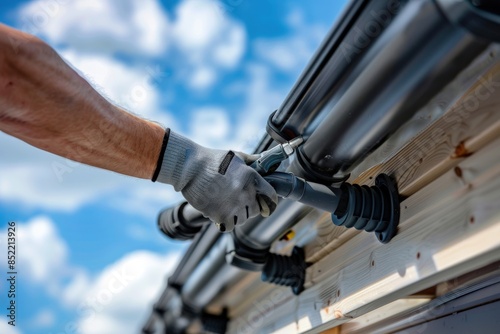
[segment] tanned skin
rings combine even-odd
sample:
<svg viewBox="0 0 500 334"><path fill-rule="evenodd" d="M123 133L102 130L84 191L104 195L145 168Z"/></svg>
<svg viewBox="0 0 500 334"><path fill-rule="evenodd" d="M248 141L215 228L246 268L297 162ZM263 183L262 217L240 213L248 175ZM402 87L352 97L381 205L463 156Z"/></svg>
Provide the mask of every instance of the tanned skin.
<svg viewBox="0 0 500 334"><path fill-rule="evenodd" d="M64 62L52 48L41 40L33 36L0 24L0 130L43 150L83 163L139 178L151 179L155 169L164 134L164 128L153 122L139 118L112 104L92 88L90 84Z"/></svg>

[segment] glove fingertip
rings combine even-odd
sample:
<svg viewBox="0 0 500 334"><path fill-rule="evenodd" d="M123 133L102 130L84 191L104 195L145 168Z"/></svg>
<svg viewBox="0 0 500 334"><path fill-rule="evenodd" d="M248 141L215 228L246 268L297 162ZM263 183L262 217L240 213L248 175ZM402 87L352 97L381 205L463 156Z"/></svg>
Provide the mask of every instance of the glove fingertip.
<svg viewBox="0 0 500 334"><path fill-rule="evenodd" d="M257 196L257 200L260 208L261 214L263 217L267 217L271 215L275 210L277 205L269 196L262 194L261 194Z"/></svg>
<svg viewBox="0 0 500 334"><path fill-rule="evenodd" d="M238 221L238 217L236 216L232 216L225 219L219 219L218 221L214 221L216 228L222 233L228 233L232 231Z"/></svg>

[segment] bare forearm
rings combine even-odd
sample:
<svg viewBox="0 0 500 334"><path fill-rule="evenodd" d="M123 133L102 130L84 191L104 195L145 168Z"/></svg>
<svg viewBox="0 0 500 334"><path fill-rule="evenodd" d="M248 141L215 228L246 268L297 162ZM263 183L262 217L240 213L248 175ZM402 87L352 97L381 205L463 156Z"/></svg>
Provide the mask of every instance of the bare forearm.
<svg viewBox="0 0 500 334"><path fill-rule="evenodd" d="M12 135L32 145L55 154L90 165L141 178L151 178L155 168L164 132L161 126L130 114L110 103L96 92L89 84L74 71L48 46L39 40L0 24L0 130Z"/></svg>

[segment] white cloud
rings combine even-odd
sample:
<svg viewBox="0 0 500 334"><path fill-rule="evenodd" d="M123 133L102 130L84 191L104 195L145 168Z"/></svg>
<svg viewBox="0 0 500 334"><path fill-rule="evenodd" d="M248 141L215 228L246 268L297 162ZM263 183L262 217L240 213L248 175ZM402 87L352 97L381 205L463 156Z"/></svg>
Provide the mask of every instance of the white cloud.
<svg viewBox="0 0 500 334"><path fill-rule="evenodd" d="M144 0L140 1L128 0L118 2L110 0L74 0L70 1L62 0L35 0L21 7L20 14L21 27L26 31L47 37L51 44L64 44L76 50L87 51L93 49L102 52L122 52L131 54L140 53L148 55L158 55L165 51L168 39L169 21L167 14L157 0Z"/></svg>
<svg viewBox="0 0 500 334"><path fill-rule="evenodd" d="M130 1L135 5L135 10L132 11L133 15L133 18L132 22L137 26L139 42L144 46L146 50L150 50L154 54L159 54L166 49L169 41L166 39L168 30L168 19L167 14L163 9L159 1L149 0L134 1ZM122 22L128 25L130 24L122 18ZM116 1L112 1L113 5L116 5Z"/></svg>
<svg viewBox="0 0 500 334"><path fill-rule="evenodd" d="M25 223L18 222L16 225L17 245L22 245L17 253L17 264L24 274L23 277L27 278L32 284L42 287L48 294L68 304L77 298L77 294L85 290L89 285L82 281L82 277L88 280L84 269L71 265L68 260L69 252L67 243L59 234L53 221L49 218L45 216L37 216ZM0 232L0 256L6 251L7 247L1 243L6 239L7 228ZM49 319L46 312L39 315L39 320L46 323ZM0 268L6 265L5 263L0 263Z"/></svg>
<svg viewBox="0 0 500 334"><path fill-rule="evenodd" d="M21 251L17 252L17 259L19 268L22 268L25 277L29 277L33 282L47 286L52 290L58 283L58 277L64 276L67 272L67 266L68 248L65 242L59 236L52 221L48 218L44 216L38 216L26 223L16 223L17 244L23 246ZM6 239L6 229L0 232L1 243ZM2 247L2 252L5 252L7 247Z"/></svg>
<svg viewBox="0 0 500 334"><path fill-rule="evenodd" d="M82 334L89 333L136 333L165 285L165 278L177 264L180 258L180 252L161 255L148 251L139 250L126 254L120 259L106 267L100 274L92 278L83 268L77 267L68 262L68 252L66 243L59 235L53 222L46 217L36 217L26 223L17 223L18 244L23 244L22 251L18 252L18 266L23 268L24 277L30 279L32 284L39 285L65 306L77 311L78 317L74 324ZM53 325L55 321L54 314L49 310L43 309L31 320L31 325L38 327L48 327ZM5 322L0 322L0 333L20 334L15 328L4 326ZM1 255L5 258L6 247L2 242L7 239L5 229L0 232ZM0 266L6 266L3 261Z"/></svg>
<svg viewBox="0 0 500 334"><path fill-rule="evenodd" d="M212 55L214 61L218 64L224 67L232 68L237 66L245 50L245 42L246 38L245 31L242 26L234 23L232 23L231 27L228 29L226 31L225 37L221 39L220 43L213 48Z"/></svg>
<svg viewBox="0 0 500 334"><path fill-rule="evenodd" d="M55 316L53 312L51 310L47 309L43 309L38 313L33 318L30 323L33 327L38 328L44 328L52 326L55 322Z"/></svg>
<svg viewBox="0 0 500 334"><path fill-rule="evenodd" d="M244 53L246 45L246 33L242 25L229 17L219 2L212 0L183 0L176 9L175 18L172 24L173 40L184 56L183 60L193 68L184 76L192 89L203 89L209 87L217 79L215 74L224 69L231 69L238 65Z"/></svg>
<svg viewBox="0 0 500 334"><path fill-rule="evenodd" d="M230 121L227 113L223 109L215 107L203 107L205 108L200 108L194 111L189 122L189 131L191 139L200 144L208 147L221 149L230 147L226 147L229 143L228 141L230 133Z"/></svg>
<svg viewBox="0 0 500 334"><path fill-rule="evenodd" d="M216 72L214 68L207 66L200 66L192 70L191 74L188 78L188 85L196 90L201 90L209 87L213 85L217 78Z"/></svg>
<svg viewBox="0 0 500 334"><path fill-rule="evenodd" d="M197 51L210 48L213 41L217 40L226 26L226 20L223 12L219 6L218 2L209 0L185 0L176 8L175 23L173 27L173 32L179 46L186 51Z"/></svg>
<svg viewBox="0 0 500 334"><path fill-rule="evenodd" d="M235 136L233 140L235 144L234 148L242 151L249 152L254 149L265 134L266 122L271 112L278 108L286 94L287 87L273 84L271 69L267 66L259 64L252 64L247 67L249 78L248 83L244 84L245 98L245 105L243 111L237 121L234 132Z"/></svg>
<svg viewBox="0 0 500 334"><path fill-rule="evenodd" d="M318 25L305 22L301 12L295 9L287 16L286 21L291 31L290 35L284 38L262 39L255 41L253 45L258 56L276 68L282 71L290 74L297 75L303 70L324 37L326 28Z"/></svg>
<svg viewBox="0 0 500 334"><path fill-rule="evenodd" d="M137 333L148 315L152 306L164 288L166 275L174 268L179 259L179 254L171 254L167 256L160 256L150 252L142 251L136 251L125 256L104 270L93 282L88 288L78 308L81 316L77 323L80 334Z"/></svg>
<svg viewBox="0 0 500 334"><path fill-rule="evenodd" d="M61 290L60 297L60 301L65 305L70 307L76 305L81 301L81 297L86 293L88 289L91 284L91 280L89 276L85 270L80 268L75 271L73 275L67 284Z"/></svg>
<svg viewBox="0 0 500 334"><path fill-rule="evenodd" d="M88 191L84 188L82 189L70 188L63 186L58 182L55 174L50 171L51 162L54 162L49 155L46 155L44 161L37 161L36 159L28 160L25 162L42 163L38 166L30 166L29 163L10 166L5 166L0 162L0 170L3 176L0 180L0 191L3 195L3 201L8 202L15 203L20 206L31 208L36 207L41 207L49 209L73 210L80 205L93 199L95 191ZM0 134L0 141L3 145L13 141L5 135ZM29 151L37 151L33 147L25 148L23 144L15 143L15 146L21 147L24 152ZM16 154L7 156L15 158Z"/></svg>
<svg viewBox="0 0 500 334"><path fill-rule="evenodd" d="M21 24L21 29L47 38L49 43L60 48L78 53L109 54L123 53L141 56L157 56L166 54L167 47L180 52L181 58L174 60L176 69L183 73L178 77L192 89L199 90L206 89L217 80L217 74L223 70L234 69L239 63L245 50L246 42L246 31L240 23L229 16L221 3L215 0L183 0L174 9L174 18L170 21L169 16L158 0L148 0L140 1L128 0L117 2L109 0L35 0L21 7L19 13ZM109 71L99 58L88 64L103 70L103 75Z"/></svg>
<svg viewBox="0 0 500 334"><path fill-rule="evenodd" d="M307 41L303 39L295 37L293 37L286 40L277 41L265 40L260 40L255 43L257 53L264 59L277 68L285 72L300 69L304 65L305 61L309 60L310 54Z"/></svg>
<svg viewBox="0 0 500 334"><path fill-rule="evenodd" d="M266 123L270 113L279 107L289 88L275 83L272 76L272 67L267 64L251 63L245 67L246 75L246 80L232 86L229 94L242 95L242 105L234 122L230 120L230 113L220 106L204 107L193 110L189 123L187 136L191 139L200 144L208 147L220 149L231 149L248 152L253 150L265 134Z"/></svg>
<svg viewBox="0 0 500 334"><path fill-rule="evenodd" d="M145 226L137 224L128 224L125 228L125 230L128 236L134 240L143 241L151 241L149 232L145 227ZM157 234L157 230L156 233L154 234Z"/></svg>
<svg viewBox="0 0 500 334"><path fill-rule="evenodd" d="M5 334L22 334L22 332L15 327L8 324L6 320L5 322L3 318L1 322L0 320L0 333Z"/></svg>

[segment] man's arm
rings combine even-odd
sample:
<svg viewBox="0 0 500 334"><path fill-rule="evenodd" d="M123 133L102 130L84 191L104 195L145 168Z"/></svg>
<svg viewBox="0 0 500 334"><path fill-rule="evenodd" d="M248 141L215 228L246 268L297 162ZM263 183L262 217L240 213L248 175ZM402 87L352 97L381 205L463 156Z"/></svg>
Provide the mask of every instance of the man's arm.
<svg viewBox="0 0 500 334"><path fill-rule="evenodd" d="M86 81L64 62L54 50L40 39L0 24L0 130L16 137L36 147L61 156L90 165L141 178L151 179L155 169L165 132L161 126L133 115L110 103L91 87Z"/></svg>
<svg viewBox="0 0 500 334"><path fill-rule="evenodd" d="M274 210L278 201L276 191L254 170L245 164L245 154L206 148L154 123L137 117L110 103L97 92L59 57L55 51L41 40L0 24L0 130L16 137L32 145L55 154L90 165L128 175L173 185L197 209L216 223L221 231L231 231L234 227L259 214L268 215Z"/></svg>

